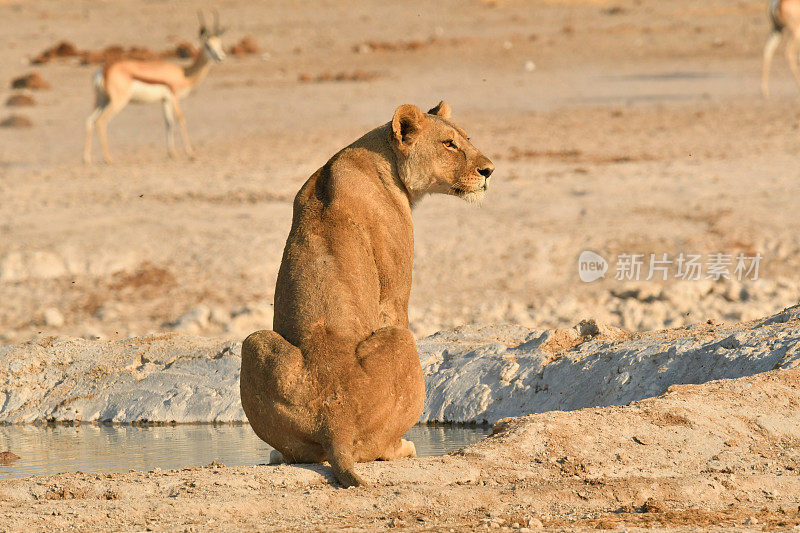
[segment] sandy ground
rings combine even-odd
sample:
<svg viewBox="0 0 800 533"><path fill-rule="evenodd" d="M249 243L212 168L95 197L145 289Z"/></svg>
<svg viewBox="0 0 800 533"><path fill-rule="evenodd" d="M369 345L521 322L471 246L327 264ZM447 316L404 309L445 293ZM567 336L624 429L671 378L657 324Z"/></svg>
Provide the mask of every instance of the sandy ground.
<svg viewBox="0 0 800 533"><path fill-rule="evenodd" d="M712 320L735 321L765 316L798 301L800 263L797 88L779 54L774 68L772 101L759 99L760 52L768 29L762 1L616 0L332 2L305 4L228 0L216 3L228 27L227 44L253 34L265 53L222 63L183 105L199 158L167 160L159 106L128 108L109 127L116 165L82 166L83 121L91 109L91 68L61 61L33 69L26 60L64 38L91 50L118 43L161 50L196 33L195 3L186 1L0 1L0 100L5 103L12 78L37 69L53 88L33 93L37 106L0 110L26 115L33 127L0 130L0 343L9 344L60 333L113 339L166 330L238 338L271 324L272 292L296 190L332 153L386 120L402 102L428 107L445 98L475 144L494 160L497 167L486 203L477 209L452 198L428 198L415 210L416 258L411 307L412 328L418 336L461 323L506 321L533 327L568 327L589 316L631 331ZM716 385L678 387L673 395L628 407L546 414L509 424L498 437L459 456L364 466L361 471L376 486L344 492L327 484L323 468L223 468L99 476L78 474L11 482L0 487L0 527L10 529L138 529L365 528L403 526L427 529L518 525L688 528L740 525L755 529L791 528L798 523L797 436L798 373L790 371ZM576 259L587 248L610 259L621 253L763 253L759 282L621 282L612 278L586 285L577 278ZM360 71L377 75L372 81L304 82L308 78ZM709 446L717 446L720 466L708 465ZM364 46L369 41L388 42L390 50Z"/></svg>
<svg viewBox="0 0 800 533"><path fill-rule="evenodd" d="M327 465L231 467L213 463L207 468L113 474L71 474L4 481L0 486L0 520L6 530L145 530L154 531L255 530L382 530L393 528L432 531L495 529L659 529L694 531L736 526L740 530L800 530L800 489L798 444L800 440L800 370L777 370L751 378L672 387L659 398L635 402L629 406L546 413L497 423L493 437L449 456L358 465L357 470L371 486L348 489L336 488Z"/></svg>
<svg viewBox="0 0 800 533"><path fill-rule="evenodd" d="M635 331L707 320L749 320L797 302L798 234L798 92L780 54L774 66L772 102L758 98L760 51L767 28L761 2L646 2L616 1L323 3L313 9L231 0L220 6L228 44L252 34L265 53L217 65L184 107L199 156L196 162L166 159L159 105L128 107L110 125L110 141L118 162L86 168L80 163L84 120L91 106L90 78L95 69L61 61L36 68L53 88L33 93L39 105L2 111L26 114L35 125L25 129L0 129L0 342L13 343L52 333L114 338L178 328L179 317L195 311L190 333L241 338L252 330L270 325L273 288L296 190L329 156L367 130L390 119L396 105L411 102L430 107L443 97L477 144L498 166L488 198L480 209L451 198L428 198L416 210L416 264L411 306L412 329L420 336L463 323L513 322L532 327L564 327L590 317ZM0 99L7 99L9 79L33 70L25 61L64 38L87 50L116 43L164 49L195 33L194 5L187 2L45 2L0 2L0 19L7 21L0 53ZM577 277L577 256L588 248L612 261L620 253L763 253L759 282L625 282L614 280L614 264L604 281L584 285ZM367 82L300 82L300 77L361 71L379 76ZM370 49L367 41L387 42L400 50Z"/></svg>

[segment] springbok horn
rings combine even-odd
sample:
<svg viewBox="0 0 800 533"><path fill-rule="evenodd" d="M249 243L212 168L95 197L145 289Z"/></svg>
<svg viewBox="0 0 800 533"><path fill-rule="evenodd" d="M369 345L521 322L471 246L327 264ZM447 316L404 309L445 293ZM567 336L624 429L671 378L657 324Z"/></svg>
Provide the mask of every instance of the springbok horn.
<svg viewBox="0 0 800 533"><path fill-rule="evenodd" d="M206 25L203 12L199 9L197 13L198 13L198 19L200 23L201 29L205 29Z"/></svg>

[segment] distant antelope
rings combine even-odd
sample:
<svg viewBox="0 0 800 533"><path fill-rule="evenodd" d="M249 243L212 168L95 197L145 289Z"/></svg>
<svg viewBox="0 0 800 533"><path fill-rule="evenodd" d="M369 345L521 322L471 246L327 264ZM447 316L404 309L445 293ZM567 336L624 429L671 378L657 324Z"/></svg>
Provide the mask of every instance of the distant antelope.
<svg viewBox="0 0 800 533"><path fill-rule="evenodd" d="M786 58L792 73L800 85L800 71L798 67L798 44L800 44L800 0L769 0L768 11L772 26L772 30L766 43L764 50L762 81L762 94L765 98L769 98L769 80L772 58L782 39L783 34L787 29L790 34L785 52Z"/></svg>
<svg viewBox="0 0 800 533"><path fill-rule="evenodd" d="M92 138L94 126L96 125L105 159L108 163L112 162L106 135L106 127L111 118L129 103L149 103L162 102L166 125L168 153L172 157L176 156L173 131L176 117L178 121L185 150L189 157L193 159L193 151L189 141L184 115L178 101L189 94L193 88L205 78L212 62L221 62L225 57L220 38L224 30L219 27L218 14L214 11L214 29L209 33L201 11L199 15L200 25L199 37L201 48L194 63L185 68L175 64L159 60L121 60L108 65L93 77L97 106L87 119L84 160L87 164L91 164Z"/></svg>

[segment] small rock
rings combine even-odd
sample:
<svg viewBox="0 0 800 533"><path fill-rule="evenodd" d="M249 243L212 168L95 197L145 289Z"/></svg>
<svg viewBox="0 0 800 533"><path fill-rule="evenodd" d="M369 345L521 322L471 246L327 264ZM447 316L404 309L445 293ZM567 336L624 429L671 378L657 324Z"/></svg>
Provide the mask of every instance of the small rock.
<svg viewBox="0 0 800 533"><path fill-rule="evenodd" d="M198 305L185 314L178 318L173 327L175 331L191 333L198 333L200 329L206 328L208 326L211 314L211 310L206 305Z"/></svg>
<svg viewBox="0 0 800 533"><path fill-rule="evenodd" d="M243 334L248 334L253 331L263 329L271 329L273 321L273 307L269 304L263 303L261 304L249 305L232 313L232 317L226 327L226 331L230 333Z"/></svg>
<svg viewBox="0 0 800 533"><path fill-rule="evenodd" d="M14 453L9 451L0 452L0 464L8 464L20 459L20 457Z"/></svg>
<svg viewBox="0 0 800 533"><path fill-rule="evenodd" d="M49 308L44 311L43 315L45 326L57 328L63 326L65 321L64 317L58 309L54 308Z"/></svg>
<svg viewBox="0 0 800 533"><path fill-rule="evenodd" d="M641 509L643 513L662 513L666 511L666 508L663 503L653 498L648 498L644 504Z"/></svg>
<svg viewBox="0 0 800 533"><path fill-rule="evenodd" d="M573 328L581 337L588 339L598 337L610 340L623 339L630 335L628 332L619 328L598 322L594 319L591 319L582 321Z"/></svg>
<svg viewBox="0 0 800 533"><path fill-rule="evenodd" d="M528 519L527 523L527 527L531 529L540 529L544 527L544 526L541 520L535 517L532 517Z"/></svg>
<svg viewBox="0 0 800 533"><path fill-rule="evenodd" d="M750 516L744 521L744 525L755 525L759 523L756 517L752 516Z"/></svg>
<svg viewBox="0 0 800 533"><path fill-rule="evenodd" d="M105 339L105 335L99 330L93 328L89 328L80 336L83 338L89 340L101 340Z"/></svg>
<svg viewBox="0 0 800 533"><path fill-rule="evenodd" d="M533 72L536 68L536 66L534 62L529 60L525 62L524 66L524 70L527 72Z"/></svg>

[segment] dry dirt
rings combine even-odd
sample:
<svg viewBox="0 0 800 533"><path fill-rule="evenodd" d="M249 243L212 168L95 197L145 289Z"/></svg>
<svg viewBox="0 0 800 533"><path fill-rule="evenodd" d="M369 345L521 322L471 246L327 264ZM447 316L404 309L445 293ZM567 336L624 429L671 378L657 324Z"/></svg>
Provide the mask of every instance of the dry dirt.
<svg viewBox="0 0 800 533"><path fill-rule="evenodd" d="M759 98L760 53L768 30L763 1L640 0L443 1L282 3L229 0L219 3L227 47L253 35L261 54L234 57L215 67L201 87L183 103L198 160L167 159L160 106L127 108L108 127L116 165L82 166L83 124L92 107L91 78L97 66L81 66L75 57L31 67L29 60L64 40L83 50L102 50L110 45L165 50L197 34L194 1L0 1L0 101L12 95L11 80L36 70L52 88L36 93L37 106L25 110L34 127L0 131L0 344L62 334L114 338L167 330L241 338L252 330L270 326L274 282L291 217L291 199L304 180L336 151L381 122L402 102L430 106L445 98L459 123L497 166L486 202L478 209L452 198L428 198L415 211L416 258L410 315L417 336L462 323L508 321L532 327L569 327L588 317L632 331L706 321L740 321L768 315L799 300L799 92L779 53L773 71L773 100ZM774 529L798 524L797 439L785 441L755 422L733 428L717 417L745 415L750 402L773 402L776 412L797 407L797 372L751 378L759 397L735 388L681 387L689 428L669 410L671 397L638 407L540 415L522 428L553 424L561 437L536 437L514 427L470 455L364 466L362 472L378 486L346 492L329 487L315 468L226 468L104 476L76 475L4 483L0 489L0 518L7 529L278 527L370 528L404 524L419 528L478 528L496 522L554 526L691 528L737 524ZM611 259L620 253L763 253L759 282L622 282L613 278L586 285L577 278L576 258L587 248ZM733 472L708 470L680 436L727 439L748 464ZM648 429L660 419L675 431L623 441L638 415ZM615 452L622 463L651 446L659 451L630 471L612 466ZM552 464L547 450L519 448L547 444L557 456ZM667 473L656 470L673 459Z"/></svg>
<svg viewBox="0 0 800 533"><path fill-rule="evenodd" d="M371 486L349 489L336 488L327 465L227 467L216 462L206 468L114 474L66 474L0 482L0 517L6 530L150 530L154 531L257 530L367 530L401 528L423 531L474 530L490 528L607 529L639 528L693 531L736 526L738 530L783 531L800 527L800 369L774 371L749 378L671 387L664 395L625 406L535 415L498 422L493 437L448 456L357 465L358 472Z"/></svg>
<svg viewBox="0 0 800 533"><path fill-rule="evenodd" d="M632 331L713 320L751 320L797 302L800 237L798 233L798 92L783 60L775 60L772 102L758 98L760 52L767 29L761 1L658 2L596 1L383 3L335 2L306 7L230 0L220 7L228 47L252 35L263 54L228 58L183 104L198 153L196 162L167 159L159 105L126 108L109 126L116 165L82 166L83 123L92 106L91 77L95 70L69 58L31 67L24 61L65 40L81 50L100 50L112 44L162 50L196 35L195 6L188 2L0 2L1 20L13 20L0 47L0 87L10 88L10 81L35 69L51 85L26 112L34 128L0 130L0 342L13 343L52 333L114 338L170 329L188 312L206 306L193 332L239 338L270 323L274 281L290 221L291 199L303 181L331 155L369 129L388 120L396 106L407 101L430 107L443 97L477 144L498 166L486 203L478 209L452 198L427 198L416 210L416 264L411 306L412 329L420 336L463 323L513 322L532 327L569 327L591 317ZM577 279L577 256L588 248L612 260L620 253L763 253L759 282L620 282L613 277L587 285Z"/></svg>

